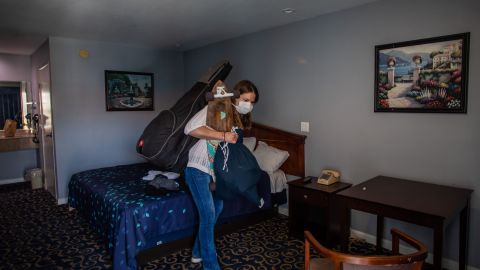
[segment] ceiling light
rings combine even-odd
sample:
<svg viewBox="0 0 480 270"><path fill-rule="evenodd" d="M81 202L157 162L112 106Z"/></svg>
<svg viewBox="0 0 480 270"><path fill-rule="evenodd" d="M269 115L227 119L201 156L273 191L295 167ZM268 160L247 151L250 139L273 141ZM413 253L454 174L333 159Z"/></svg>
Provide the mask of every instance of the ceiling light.
<svg viewBox="0 0 480 270"><path fill-rule="evenodd" d="M295 9L291 8L286 8L282 9L282 12L285 14L291 14L295 12Z"/></svg>

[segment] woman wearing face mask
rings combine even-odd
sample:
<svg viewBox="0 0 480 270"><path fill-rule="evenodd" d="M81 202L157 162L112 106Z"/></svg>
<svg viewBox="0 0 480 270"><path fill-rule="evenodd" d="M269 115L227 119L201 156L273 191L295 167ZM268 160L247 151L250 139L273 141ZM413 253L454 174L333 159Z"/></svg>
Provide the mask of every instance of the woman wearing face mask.
<svg viewBox="0 0 480 270"><path fill-rule="evenodd" d="M235 144L238 138L237 133L218 131L206 126L207 112L208 105L201 109L187 124L184 130L185 134L201 139L189 150L189 159L185 173L185 178L191 192L198 211L200 219L199 230L192 251L192 263L198 263L203 262L203 269L208 270L216 270L220 269L218 262L214 240L214 226L223 208L223 200L216 198L209 189L209 185L212 180L211 169L211 162L208 157L207 140L213 140L224 141ZM234 126L247 129L251 127L252 121L251 112L253 108L253 104L257 102L259 98L258 90L254 84L247 80L242 80L233 87L240 93L240 97L235 99L234 106L239 116L233 119L241 119L234 121Z"/></svg>

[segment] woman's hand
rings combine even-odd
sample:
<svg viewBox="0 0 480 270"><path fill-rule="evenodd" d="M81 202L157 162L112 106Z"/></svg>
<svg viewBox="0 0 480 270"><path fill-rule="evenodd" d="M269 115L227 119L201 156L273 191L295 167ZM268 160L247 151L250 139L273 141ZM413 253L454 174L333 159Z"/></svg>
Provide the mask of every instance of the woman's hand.
<svg viewBox="0 0 480 270"><path fill-rule="evenodd" d="M223 132L214 130L205 126L203 126L196 129L189 133L189 135L197 138L201 139L225 141L229 143L235 144L236 143L238 139L238 135L236 133L232 132Z"/></svg>
<svg viewBox="0 0 480 270"><path fill-rule="evenodd" d="M238 134L237 134L233 132L225 132L225 136L224 141L230 143L235 144L237 142L238 138Z"/></svg>

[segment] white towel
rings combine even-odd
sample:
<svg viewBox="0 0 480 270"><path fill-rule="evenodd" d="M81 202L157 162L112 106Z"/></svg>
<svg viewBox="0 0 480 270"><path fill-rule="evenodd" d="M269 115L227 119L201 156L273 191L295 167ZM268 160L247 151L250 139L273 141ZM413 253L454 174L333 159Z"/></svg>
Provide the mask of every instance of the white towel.
<svg viewBox="0 0 480 270"><path fill-rule="evenodd" d="M167 172L152 170L150 170L147 175L142 178L144 180L150 181L154 179L157 175L162 175L168 178L169 179L175 179L179 178L180 174L172 172Z"/></svg>
<svg viewBox="0 0 480 270"><path fill-rule="evenodd" d="M268 172L270 179L271 189L271 193L277 193L282 191L287 188L287 179L285 173L281 170L280 169L273 172Z"/></svg>

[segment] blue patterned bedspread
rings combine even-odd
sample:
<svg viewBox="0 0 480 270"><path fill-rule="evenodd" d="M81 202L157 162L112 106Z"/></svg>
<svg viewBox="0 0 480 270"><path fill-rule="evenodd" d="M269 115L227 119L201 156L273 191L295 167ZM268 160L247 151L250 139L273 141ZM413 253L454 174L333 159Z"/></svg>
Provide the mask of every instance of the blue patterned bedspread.
<svg viewBox="0 0 480 270"><path fill-rule="evenodd" d="M142 250L187 236L192 235L198 223L198 214L191 196L182 179L178 180L182 187L181 191L168 193L161 196L150 196L145 194L145 188L148 182L141 179L151 170L157 169L148 163L141 163L90 170L74 174L69 184L69 196L68 201L70 206L77 209L81 214L87 218L92 226L105 240L113 260L114 269L136 269L136 263L135 256ZM223 210L219 223L233 217L258 211L257 207L242 197L234 200L225 201ZM259 190L265 200L267 209L271 206L268 175L259 185Z"/></svg>

